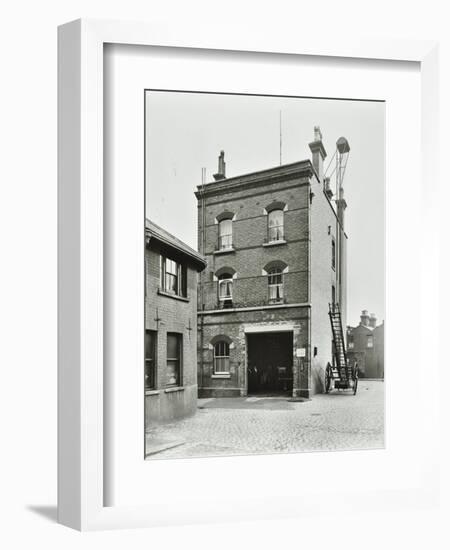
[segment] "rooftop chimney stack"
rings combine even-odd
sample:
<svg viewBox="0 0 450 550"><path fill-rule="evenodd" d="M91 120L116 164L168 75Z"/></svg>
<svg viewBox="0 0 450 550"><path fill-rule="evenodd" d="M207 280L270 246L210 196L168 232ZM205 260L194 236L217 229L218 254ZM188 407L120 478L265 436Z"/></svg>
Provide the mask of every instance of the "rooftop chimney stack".
<svg viewBox="0 0 450 550"><path fill-rule="evenodd" d="M310 149L312 153L312 163L321 183L323 183L323 172L324 174L323 164L324 160L327 156L326 151L322 142L322 134L319 126L314 126L314 141L309 144Z"/></svg>
<svg viewBox="0 0 450 550"><path fill-rule="evenodd" d="M377 323L377 319L374 313L372 313L371 312L369 321L369 325L371 328L375 328Z"/></svg>
<svg viewBox="0 0 450 550"><path fill-rule="evenodd" d="M363 310L361 315L360 318L361 319L360 324L367 327L369 326L369 321L370 317L367 310Z"/></svg>
<svg viewBox="0 0 450 550"><path fill-rule="evenodd" d="M213 176L216 181L227 178L226 177L226 164L224 158L224 151L222 150L218 158L218 172L215 174Z"/></svg>

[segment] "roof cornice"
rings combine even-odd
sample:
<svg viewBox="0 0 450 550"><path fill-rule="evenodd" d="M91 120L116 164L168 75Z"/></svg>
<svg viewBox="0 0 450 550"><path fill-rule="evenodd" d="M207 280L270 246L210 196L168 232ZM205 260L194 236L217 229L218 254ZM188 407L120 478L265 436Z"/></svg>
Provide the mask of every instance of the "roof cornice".
<svg viewBox="0 0 450 550"><path fill-rule="evenodd" d="M243 186L258 185L289 178L295 176L305 177L309 179L314 173L314 168L309 160L305 160L299 162L278 166L267 169L220 180L197 186L197 190L195 194L197 198L203 196L216 194Z"/></svg>

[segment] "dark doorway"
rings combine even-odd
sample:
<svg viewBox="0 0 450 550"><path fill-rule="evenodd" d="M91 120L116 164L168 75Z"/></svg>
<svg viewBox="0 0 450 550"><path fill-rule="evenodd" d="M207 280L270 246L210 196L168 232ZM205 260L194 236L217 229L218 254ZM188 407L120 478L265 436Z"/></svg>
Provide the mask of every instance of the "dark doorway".
<svg viewBox="0 0 450 550"><path fill-rule="evenodd" d="M247 335L248 355L248 394L281 395L291 395L293 384L292 368L293 360L293 332L261 333Z"/></svg>

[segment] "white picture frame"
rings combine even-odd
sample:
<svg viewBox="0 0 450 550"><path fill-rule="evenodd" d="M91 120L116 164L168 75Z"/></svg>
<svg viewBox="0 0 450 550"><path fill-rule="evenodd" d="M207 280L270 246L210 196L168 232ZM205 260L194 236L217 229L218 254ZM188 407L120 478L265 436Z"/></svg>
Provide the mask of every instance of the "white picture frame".
<svg viewBox="0 0 450 550"><path fill-rule="evenodd" d="M104 476L104 389L103 380L104 358L103 348L104 312L103 289L104 285L103 116L103 53L105 44L124 44L300 55L367 60L410 61L420 64L422 96L421 100L422 192L427 191L427 208L422 212L423 240L420 245L421 299L419 305L421 317L438 319L437 273L438 249L427 244L437 241L437 189L438 119L438 45L431 41L350 40L302 35L298 37L281 35L261 36L256 32L229 34L226 29L216 29L209 34L199 36L186 29L175 37L167 29L155 24L93 20L79 20L60 27L58 36L59 136L58 147L59 275L58 426L58 519L60 523L81 530L139 527L213 521L207 514L187 505L185 514L173 516L163 508L155 513L155 508L144 505L104 506L107 488ZM433 503L437 497L439 479L436 475L423 476L420 486L407 488L389 495L389 505L394 509L412 502ZM434 393L436 404L438 391L431 381L437 377L439 368L437 335L428 331L419 345L422 354L426 344L430 383L424 391ZM236 496L233 513L226 519L273 517L273 511L263 509L267 503L256 499L251 509ZM278 516L300 516L322 507L321 495L306 501L300 499L293 505L289 499L277 512ZM345 502L350 512L362 505L362 500L355 501L352 495L339 494L327 496L327 507ZM437 427L431 433L424 471L431 470L437 459ZM363 504L376 510L381 503L368 492ZM430 418L437 419L438 411L436 406L428 412ZM425 301L424 289L436 289ZM189 494L180 496L189 504Z"/></svg>

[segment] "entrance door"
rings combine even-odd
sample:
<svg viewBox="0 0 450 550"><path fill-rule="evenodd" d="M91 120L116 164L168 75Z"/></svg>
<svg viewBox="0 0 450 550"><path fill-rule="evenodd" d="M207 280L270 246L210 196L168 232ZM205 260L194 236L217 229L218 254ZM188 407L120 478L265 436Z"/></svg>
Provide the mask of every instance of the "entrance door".
<svg viewBox="0 0 450 550"><path fill-rule="evenodd" d="M293 332L247 334L248 358L247 366L248 370L248 394L281 395L291 395L293 384L292 368L293 362Z"/></svg>

